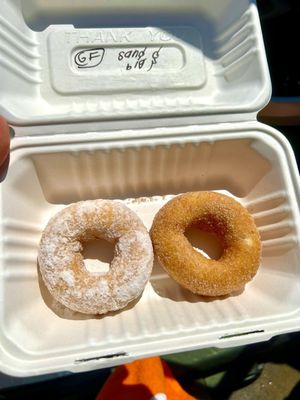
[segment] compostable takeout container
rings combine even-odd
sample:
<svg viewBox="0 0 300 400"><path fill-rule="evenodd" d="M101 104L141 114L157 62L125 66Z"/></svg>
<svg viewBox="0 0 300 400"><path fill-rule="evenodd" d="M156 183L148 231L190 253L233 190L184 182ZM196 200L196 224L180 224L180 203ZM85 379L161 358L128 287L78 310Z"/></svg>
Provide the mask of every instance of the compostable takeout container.
<svg viewBox="0 0 300 400"><path fill-rule="evenodd" d="M117 365L141 357L213 346L227 347L267 340L275 335L300 330L299 178L293 152L283 135L256 120L257 113L269 100L271 88L256 5L248 0L127 1L113 0L109 2L29 1L0 1L0 32L0 111L16 132L12 141L10 169L0 191L0 370L11 375L24 376L68 370L75 372ZM192 190L218 190L237 198L253 214L262 238L262 262L258 273L243 292L230 297L210 300L194 295L180 287L155 263L151 279L140 298L123 311L96 318L73 313L56 304L43 286L37 271L37 247L42 230L49 218L66 204L85 199L101 198L120 199L137 212L149 229L156 211L173 195Z"/></svg>

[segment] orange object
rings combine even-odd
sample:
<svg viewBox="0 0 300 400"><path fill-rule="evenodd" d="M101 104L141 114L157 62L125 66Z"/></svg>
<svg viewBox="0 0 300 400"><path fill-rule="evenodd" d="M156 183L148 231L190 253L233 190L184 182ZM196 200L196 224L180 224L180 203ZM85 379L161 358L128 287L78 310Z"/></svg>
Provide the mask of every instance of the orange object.
<svg viewBox="0 0 300 400"><path fill-rule="evenodd" d="M158 357L144 359L135 361L129 364L123 365L117 368L108 379L102 389L99 393L96 400L183 400L195 400L195 398L186 393L175 378L167 364Z"/></svg>

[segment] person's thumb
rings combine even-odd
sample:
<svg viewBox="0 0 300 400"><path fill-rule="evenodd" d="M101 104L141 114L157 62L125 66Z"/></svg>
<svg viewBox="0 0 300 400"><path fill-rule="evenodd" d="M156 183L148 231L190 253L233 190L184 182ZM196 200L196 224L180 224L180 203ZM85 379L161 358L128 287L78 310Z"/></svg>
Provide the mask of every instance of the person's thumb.
<svg viewBox="0 0 300 400"><path fill-rule="evenodd" d="M10 142L9 127L6 121L3 117L0 116L0 182L3 180L6 174L9 162L9 150Z"/></svg>

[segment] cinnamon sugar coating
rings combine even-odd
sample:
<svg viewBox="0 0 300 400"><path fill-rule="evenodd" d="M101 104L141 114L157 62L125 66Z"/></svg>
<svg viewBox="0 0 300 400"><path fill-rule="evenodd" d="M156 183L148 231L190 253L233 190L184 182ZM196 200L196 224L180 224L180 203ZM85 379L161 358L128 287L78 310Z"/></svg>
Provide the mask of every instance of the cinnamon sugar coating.
<svg viewBox="0 0 300 400"><path fill-rule="evenodd" d="M174 280L194 293L206 296L218 296L227 295L240 290L254 277L259 267L261 256L261 246L260 237L253 218L246 209L237 201L225 195L214 192L190 192L176 197L164 205L156 215L150 233L155 252L160 263ZM185 230L192 225L202 230L211 232L216 235L222 246L223 250L222 254L218 260L208 259L194 249L186 237Z"/></svg>

